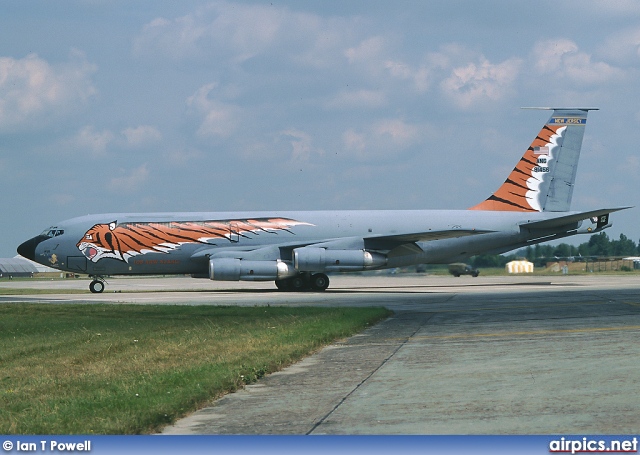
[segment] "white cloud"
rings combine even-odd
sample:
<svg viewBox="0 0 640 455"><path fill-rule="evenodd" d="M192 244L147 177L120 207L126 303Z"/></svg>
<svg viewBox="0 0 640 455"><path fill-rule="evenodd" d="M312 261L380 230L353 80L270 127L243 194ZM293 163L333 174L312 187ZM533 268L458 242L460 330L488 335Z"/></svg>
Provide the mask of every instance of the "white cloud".
<svg viewBox="0 0 640 455"><path fill-rule="evenodd" d="M196 51L195 44L207 34L203 26L195 26L193 17L189 15L172 20L161 18L156 18L144 26L142 32L134 41L134 53L141 55L160 52L165 55L177 59L181 59L193 55Z"/></svg>
<svg viewBox="0 0 640 455"><path fill-rule="evenodd" d="M342 51L346 43L352 40L351 35L355 33L357 19L339 18L326 19L313 15L297 15L290 18L293 28L284 31L290 36L283 37L284 44L280 50L286 52L286 57L291 58L292 62L298 63L305 67L311 67L316 69L335 70L336 67L344 64L344 56Z"/></svg>
<svg viewBox="0 0 640 455"><path fill-rule="evenodd" d="M581 8L589 15L592 17L595 15L599 18L609 17L626 18L633 18L640 15L640 4L635 0L615 0L603 2L602 0L581 0L579 3Z"/></svg>
<svg viewBox="0 0 640 455"><path fill-rule="evenodd" d="M379 36L375 36L364 39L356 46L348 48L344 53L347 58L349 63L368 62L381 59L385 48L385 41L383 37Z"/></svg>
<svg viewBox="0 0 640 455"><path fill-rule="evenodd" d="M326 103L326 107L331 108L343 109L356 108L374 108L382 106L386 104L386 99L385 94L381 91L367 90L361 89L363 90L347 91L342 91Z"/></svg>
<svg viewBox="0 0 640 455"><path fill-rule="evenodd" d="M356 17L324 17L320 15L294 11L288 8L271 4L246 4L217 1L184 16L172 19L156 18L144 26L138 36L134 39L133 52L137 57L154 59L191 60L224 62L230 68L235 68L254 57L267 58L272 62L276 61L283 65L293 65L334 70L336 65L342 63L345 57L345 47L351 49L350 43L356 42L361 20Z"/></svg>
<svg viewBox="0 0 640 455"><path fill-rule="evenodd" d="M354 151L358 155L362 154L365 150L366 146L366 138L365 134L358 133L351 128L343 133L342 137L345 148L348 150Z"/></svg>
<svg viewBox="0 0 640 455"><path fill-rule="evenodd" d="M141 186L145 184L149 177L149 172L146 163L136 168L128 171L124 169L120 171L120 176L112 178L108 183L107 187L110 191L118 193L128 193L132 191L138 190Z"/></svg>
<svg viewBox="0 0 640 455"><path fill-rule="evenodd" d="M145 125L141 125L135 128L131 127L123 130L121 134L125 136L127 145L133 147L138 147L157 142L162 139L162 135L160 131L153 126Z"/></svg>
<svg viewBox="0 0 640 455"><path fill-rule="evenodd" d="M314 154L321 155L325 154L323 150L313 146L312 142L312 138L308 133L295 129L290 129L281 132L281 135L284 140L290 143L291 147L291 160L297 162L308 162Z"/></svg>
<svg viewBox="0 0 640 455"><path fill-rule="evenodd" d="M231 136L238 127L240 109L237 107L216 102L212 102L206 113L201 125L198 130L198 134L202 136L217 136L225 138Z"/></svg>
<svg viewBox="0 0 640 455"><path fill-rule="evenodd" d="M456 43L449 43L440 46L439 50L435 52L428 52L421 60L408 63L404 61L395 59L388 59L384 61L384 67L389 75L394 79L408 81L419 94L424 94L434 85L439 84L440 88L448 97L453 98L459 107L467 107L479 101L500 99L499 92L508 89L515 82L522 62L514 57L499 64L492 64L482 55Z"/></svg>
<svg viewBox="0 0 640 455"><path fill-rule="evenodd" d="M411 80L418 92L424 92L428 90L430 86L432 77L431 70L426 65L422 65L415 69L412 68L407 64L397 61L388 60L384 64L385 67L389 72L392 77L403 80Z"/></svg>
<svg viewBox="0 0 640 455"><path fill-rule="evenodd" d="M210 4L184 16L173 19L157 18L144 26L142 32L134 41L134 53L138 55L159 54L180 60L187 58L207 58L213 55L224 56L237 63L247 60L273 45L281 36L282 31L295 26L296 22L291 20L302 15L292 13L286 9L265 5L245 5L220 1Z"/></svg>
<svg viewBox="0 0 640 455"><path fill-rule="evenodd" d="M640 169L640 158L635 155L631 155L626 157L622 163L618 166L618 170L623 173L628 174L634 177L637 176Z"/></svg>
<svg viewBox="0 0 640 455"><path fill-rule="evenodd" d="M567 56L566 63L565 74L571 80L586 84L598 84L617 79L623 76L623 72L619 69L612 66L604 62L593 62L590 55L583 53Z"/></svg>
<svg viewBox="0 0 640 455"><path fill-rule="evenodd" d="M598 55L610 61L614 61L622 65L632 65L637 66L640 61L640 28L636 27L621 31L610 36L598 50Z"/></svg>
<svg viewBox="0 0 640 455"><path fill-rule="evenodd" d="M452 99L459 108L468 108L476 104L499 100L511 93L513 84L518 75L521 64L520 59L510 59L498 64L492 64L482 56L478 63L470 63L464 66L454 68L450 76L441 82L440 86L445 95Z"/></svg>
<svg viewBox="0 0 640 455"><path fill-rule="evenodd" d="M591 55L581 51L576 43L567 39L554 39L536 43L533 50L534 68L540 73L553 75L554 77L566 79L570 82L585 84L599 84L623 77L623 72L619 69L601 61L593 61Z"/></svg>
<svg viewBox="0 0 640 455"><path fill-rule="evenodd" d="M187 99L187 105L195 110L203 118L197 133L203 137L219 137L226 138L230 136L234 133L238 126L242 117L242 110L237 106L210 99L209 95L213 89L217 87L217 83L210 83L197 90L196 93Z"/></svg>
<svg viewBox="0 0 640 455"><path fill-rule="evenodd" d="M12 130L24 128L32 129L60 116L85 102L97 92L90 79L90 75L97 70L95 66L88 63L80 52L74 51L71 56L70 61L64 64L52 65L35 54L31 54L21 59L6 57L0 57L0 130Z"/></svg>
<svg viewBox="0 0 640 455"><path fill-rule="evenodd" d="M419 130L417 126L408 124L401 120L397 119L389 119L387 120L379 121L373 126L372 130L375 136L382 138L386 137L390 138L391 142L394 144L402 147L410 145L419 139Z"/></svg>
<svg viewBox="0 0 640 455"><path fill-rule="evenodd" d="M561 68L563 61L563 57L568 54L575 54L578 50L577 44L570 40L566 39L558 39L556 40L549 40L537 43L534 48L533 52L534 56L534 62L536 70L542 73L556 72Z"/></svg>
<svg viewBox="0 0 640 455"><path fill-rule="evenodd" d="M386 119L375 122L368 126L362 131L357 131L353 129L346 130L342 135L342 140L345 150L351 152L357 159L366 161L378 159L388 157L388 158L400 155L404 150L417 143L421 140L422 136L421 128L417 125L407 123L400 119Z"/></svg>
<svg viewBox="0 0 640 455"><path fill-rule="evenodd" d="M70 145L81 152L87 152L94 156L104 155L109 144L113 141L114 137L113 133L108 130L98 131L97 132L93 126L84 126L70 141Z"/></svg>
<svg viewBox="0 0 640 455"><path fill-rule="evenodd" d="M407 62L399 59L394 55L396 50L392 48L392 40L382 36L373 36L363 40L356 46L348 48L344 53L351 66L360 70L363 78L374 77L376 85L382 83L388 85L389 79L409 82L413 88L420 93L426 92L432 84L433 76L429 63L419 62Z"/></svg>
<svg viewBox="0 0 640 455"><path fill-rule="evenodd" d="M182 147L180 148L173 148L164 153L164 157L171 166L185 167L192 166L198 166L198 164L204 161L206 155L200 150L189 147Z"/></svg>
<svg viewBox="0 0 640 455"><path fill-rule="evenodd" d="M68 206L75 202L77 198L73 194L67 193L54 193L49 195L48 194L48 199L53 202L54 205L59 206Z"/></svg>

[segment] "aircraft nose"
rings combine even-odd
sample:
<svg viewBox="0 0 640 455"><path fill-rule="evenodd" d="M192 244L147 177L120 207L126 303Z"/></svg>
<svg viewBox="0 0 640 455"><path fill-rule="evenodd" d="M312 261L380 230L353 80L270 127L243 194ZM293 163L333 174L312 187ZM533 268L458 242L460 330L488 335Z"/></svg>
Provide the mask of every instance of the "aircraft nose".
<svg viewBox="0 0 640 455"><path fill-rule="evenodd" d="M17 251L20 255L30 260L35 261L35 252L37 245L43 241L48 239L50 237L39 235L24 242L18 246Z"/></svg>

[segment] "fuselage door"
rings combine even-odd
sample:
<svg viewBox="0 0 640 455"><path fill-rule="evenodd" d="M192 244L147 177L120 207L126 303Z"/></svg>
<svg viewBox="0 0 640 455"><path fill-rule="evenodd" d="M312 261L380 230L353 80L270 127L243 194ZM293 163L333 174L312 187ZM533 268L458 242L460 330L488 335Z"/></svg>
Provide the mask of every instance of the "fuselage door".
<svg viewBox="0 0 640 455"><path fill-rule="evenodd" d="M67 269L71 271L78 272L86 272L87 268L87 262L86 257L82 256L67 256Z"/></svg>
<svg viewBox="0 0 640 455"><path fill-rule="evenodd" d="M230 241L235 243L239 242L240 235L239 234L239 227L237 222L231 222L229 225L229 239Z"/></svg>

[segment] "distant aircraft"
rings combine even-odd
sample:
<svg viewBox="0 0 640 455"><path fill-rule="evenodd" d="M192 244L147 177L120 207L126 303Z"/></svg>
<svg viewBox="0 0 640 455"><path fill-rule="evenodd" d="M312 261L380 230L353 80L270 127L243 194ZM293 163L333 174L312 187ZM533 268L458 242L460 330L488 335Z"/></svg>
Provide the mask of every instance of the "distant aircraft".
<svg viewBox="0 0 640 455"><path fill-rule="evenodd" d="M308 290L324 291L330 283L326 273L392 268L411 265L462 262L474 255L485 253L498 254L518 248L582 233L595 233L609 227L609 214L629 207L600 209L583 212L569 211L588 111L596 108L538 108L552 110L552 114L503 184L488 199L466 210L315 211L277 212L118 213L84 216L58 223L18 247L17 252L26 258L63 271L87 274L93 278L89 288L96 294L105 289L104 277L111 275L189 274L196 277L227 281L274 281L278 289L295 291Z"/></svg>

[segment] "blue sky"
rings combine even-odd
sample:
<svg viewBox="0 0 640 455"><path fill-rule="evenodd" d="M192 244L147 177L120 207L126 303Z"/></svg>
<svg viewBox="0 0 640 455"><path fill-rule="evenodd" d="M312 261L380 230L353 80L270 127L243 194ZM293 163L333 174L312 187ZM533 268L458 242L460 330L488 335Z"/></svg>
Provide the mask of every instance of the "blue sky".
<svg viewBox="0 0 640 455"><path fill-rule="evenodd" d="M90 213L138 211L317 210L336 209L464 209L485 199L502 183L550 113L518 109L522 106L599 106L589 117L571 209L582 210L638 204L640 163L640 3L633 1L568 0L563 2L461 1L133 1L80 1L7 1L0 3L0 257L13 257L17 245L58 221ZM624 233L637 242L640 238L638 209L614 215L610 237Z"/></svg>

